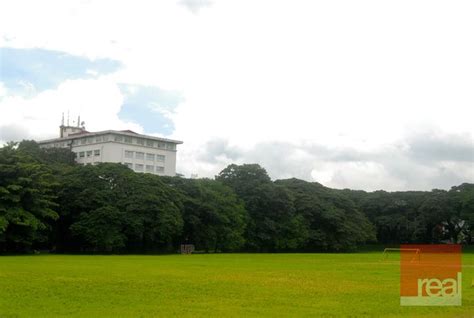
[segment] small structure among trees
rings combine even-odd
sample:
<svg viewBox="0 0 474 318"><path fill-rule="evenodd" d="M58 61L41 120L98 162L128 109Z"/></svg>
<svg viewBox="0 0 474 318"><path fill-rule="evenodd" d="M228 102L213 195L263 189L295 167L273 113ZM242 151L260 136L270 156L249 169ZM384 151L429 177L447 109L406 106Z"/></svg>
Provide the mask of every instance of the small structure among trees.
<svg viewBox="0 0 474 318"><path fill-rule="evenodd" d="M192 244L181 244L181 250L180 248L181 254L192 254L194 252L195 248L196 247Z"/></svg>

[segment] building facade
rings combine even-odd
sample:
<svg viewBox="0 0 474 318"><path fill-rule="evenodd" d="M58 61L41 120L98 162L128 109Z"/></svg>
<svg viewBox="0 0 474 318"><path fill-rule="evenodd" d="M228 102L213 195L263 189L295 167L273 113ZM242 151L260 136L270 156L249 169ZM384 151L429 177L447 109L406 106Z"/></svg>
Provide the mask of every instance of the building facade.
<svg viewBox="0 0 474 318"><path fill-rule="evenodd" d="M136 172L150 173L159 175L176 176L176 163L177 145L182 143L182 141L168 139L139 134L129 130L119 131L113 130L109 130L97 132L87 132L84 127L64 126L63 124L60 128L60 137L54 139L39 141L38 144L43 148L50 148L54 147L69 148L76 154L76 162L80 164L96 164L101 162L120 163L125 165Z"/></svg>

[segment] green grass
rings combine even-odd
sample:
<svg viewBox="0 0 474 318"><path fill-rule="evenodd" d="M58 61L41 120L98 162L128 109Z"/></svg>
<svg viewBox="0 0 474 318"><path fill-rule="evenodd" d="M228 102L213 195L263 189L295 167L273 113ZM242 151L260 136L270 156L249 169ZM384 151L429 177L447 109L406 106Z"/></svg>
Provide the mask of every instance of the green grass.
<svg viewBox="0 0 474 318"><path fill-rule="evenodd" d="M203 317L262 316L281 317L285 316L304 317L330 316L419 317L471 317L474 313L474 288L470 287L474 275L474 254L463 254L463 307L399 307L399 266L396 255L390 255L388 261L381 261L381 251L351 254L230 254L147 256L78 256L62 255L6 256L0 257L0 317L139 317L176 316Z"/></svg>

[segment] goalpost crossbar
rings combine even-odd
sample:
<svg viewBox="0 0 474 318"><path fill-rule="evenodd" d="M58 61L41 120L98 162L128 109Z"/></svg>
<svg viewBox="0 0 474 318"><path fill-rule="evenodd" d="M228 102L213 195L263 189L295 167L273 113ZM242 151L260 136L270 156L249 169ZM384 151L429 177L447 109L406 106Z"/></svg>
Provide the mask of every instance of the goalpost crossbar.
<svg viewBox="0 0 474 318"><path fill-rule="evenodd" d="M415 253L411 261L413 262L415 259L416 258L417 258L419 262L420 258L421 250L416 248L385 248L383 253L383 257L384 261L388 256L388 253L386 252L393 251L400 251L398 252L406 251L410 251Z"/></svg>

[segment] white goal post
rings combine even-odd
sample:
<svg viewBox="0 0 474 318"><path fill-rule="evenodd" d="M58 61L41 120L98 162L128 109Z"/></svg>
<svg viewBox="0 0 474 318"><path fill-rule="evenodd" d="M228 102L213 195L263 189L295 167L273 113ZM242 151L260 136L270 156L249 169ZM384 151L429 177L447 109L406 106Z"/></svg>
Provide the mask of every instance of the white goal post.
<svg viewBox="0 0 474 318"><path fill-rule="evenodd" d="M413 252L414 254L411 260L411 262L416 261L414 260L420 261L421 254L421 250L417 248L385 248L383 252L383 260L386 260L390 251L394 251L403 252L401 251Z"/></svg>

